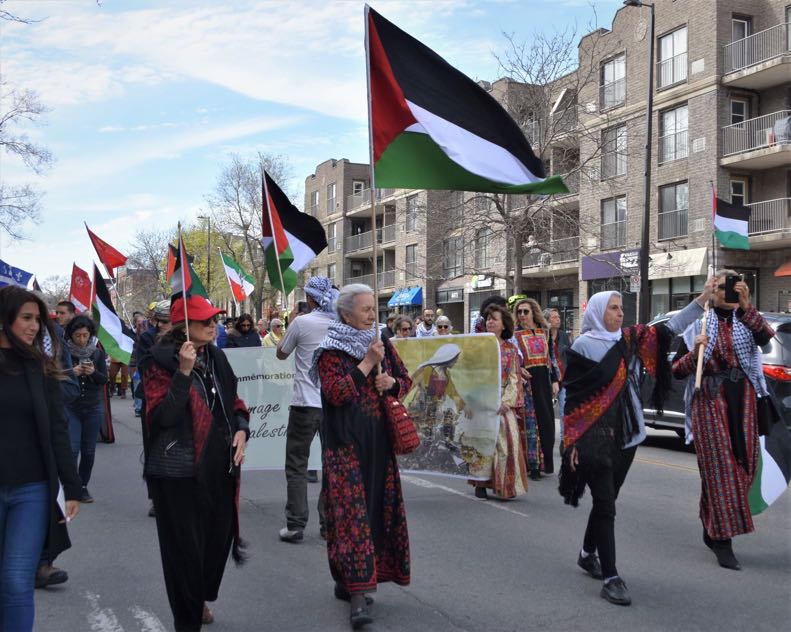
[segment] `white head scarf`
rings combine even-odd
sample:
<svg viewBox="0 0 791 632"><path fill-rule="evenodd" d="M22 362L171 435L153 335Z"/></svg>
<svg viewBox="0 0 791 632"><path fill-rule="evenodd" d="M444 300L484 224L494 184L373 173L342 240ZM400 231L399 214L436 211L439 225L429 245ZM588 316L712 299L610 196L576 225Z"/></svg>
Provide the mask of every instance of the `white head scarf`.
<svg viewBox="0 0 791 632"><path fill-rule="evenodd" d="M622 332L620 328L615 332L611 332L606 329L603 321L603 317L610 299L613 295L622 296L618 291L603 291L595 294L589 298L588 303L583 316L581 327L581 335L588 336L597 339L616 342L620 340L622 336Z"/></svg>

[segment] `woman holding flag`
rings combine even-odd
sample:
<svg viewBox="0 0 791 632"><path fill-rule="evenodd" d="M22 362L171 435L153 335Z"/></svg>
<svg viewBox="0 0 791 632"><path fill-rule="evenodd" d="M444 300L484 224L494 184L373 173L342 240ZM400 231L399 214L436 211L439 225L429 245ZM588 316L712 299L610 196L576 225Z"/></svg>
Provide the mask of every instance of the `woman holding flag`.
<svg viewBox="0 0 791 632"><path fill-rule="evenodd" d="M716 290L713 301L714 306L703 331L699 320L687 329L673 365L674 377L694 380L699 351L703 347L703 375L700 391L687 387L685 399L701 478L700 518L703 525L703 542L713 551L722 567L734 570L742 568L732 550L732 536L755 531L747 496L757 469L760 447L758 437L758 400L769 395L763 374L760 346L766 345L775 333L751 303L749 288L743 281L736 282L734 288L738 297L738 303L728 303L725 298L725 281L728 276L738 276L734 270L722 270L716 273Z"/></svg>

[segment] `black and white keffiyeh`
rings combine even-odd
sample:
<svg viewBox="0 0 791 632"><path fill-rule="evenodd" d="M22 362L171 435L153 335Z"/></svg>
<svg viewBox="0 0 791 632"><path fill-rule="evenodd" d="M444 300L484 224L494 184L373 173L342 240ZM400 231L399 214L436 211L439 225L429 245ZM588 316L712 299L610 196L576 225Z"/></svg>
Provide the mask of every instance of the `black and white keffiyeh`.
<svg viewBox="0 0 791 632"><path fill-rule="evenodd" d="M376 336L377 331L373 328L364 330L357 329L339 321L330 324L326 335L314 353L312 366L309 373L312 381L318 386L320 382L318 371L318 360L323 351L330 349L344 351L357 360L362 360L367 353L369 346Z"/></svg>

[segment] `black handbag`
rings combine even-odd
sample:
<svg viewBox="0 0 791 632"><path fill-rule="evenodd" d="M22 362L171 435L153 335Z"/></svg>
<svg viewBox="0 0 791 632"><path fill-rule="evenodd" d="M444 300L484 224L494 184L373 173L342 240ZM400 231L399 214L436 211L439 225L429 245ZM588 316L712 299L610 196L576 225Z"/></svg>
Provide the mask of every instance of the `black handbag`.
<svg viewBox="0 0 791 632"><path fill-rule="evenodd" d="M145 477L164 478L187 478L195 476L195 460L194 445L191 433L187 433L180 427L162 428L153 438L149 452L144 468Z"/></svg>

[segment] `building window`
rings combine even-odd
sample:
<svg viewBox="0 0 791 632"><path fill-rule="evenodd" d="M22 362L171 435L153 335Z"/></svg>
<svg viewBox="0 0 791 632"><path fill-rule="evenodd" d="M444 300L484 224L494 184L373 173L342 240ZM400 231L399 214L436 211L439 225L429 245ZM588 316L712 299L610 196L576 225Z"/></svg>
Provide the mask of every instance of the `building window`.
<svg viewBox="0 0 791 632"><path fill-rule="evenodd" d="M327 184L327 205L326 209L328 214L331 214L335 212L336 184L336 183Z"/></svg>
<svg viewBox="0 0 791 632"><path fill-rule="evenodd" d="M405 228L406 232L412 232L416 230L417 222L418 195L411 195L406 198L406 207Z"/></svg>
<svg viewBox="0 0 791 632"><path fill-rule="evenodd" d="M679 182L659 188L659 217L658 240L672 239L688 235L688 182Z"/></svg>
<svg viewBox="0 0 791 632"><path fill-rule="evenodd" d="M315 217L319 215L319 191L311 191L309 198L309 208L308 210L309 214Z"/></svg>
<svg viewBox="0 0 791 632"><path fill-rule="evenodd" d="M627 148L627 142L626 125L620 125L620 126L607 129L602 131L601 179L604 179L625 174L626 172Z"/></svg>
<svg viewBox="0 0 791 632"><path fill-rule="evenodd" d="M448 222L449 228L456 228L462 225L464 214L464 198L462 192L457 191L449 193L448 200L449 207L448 210Z"/></svg>
<svg viewBox="0 0 791 632"><path fill-rule="evenodd" d="M625 53L606 61L601 64L600 75L600 109L605 110L622 105L625 101L626 90L625 81Z"/></svg>
<svg viewBox="0 0 791 632"><path fill-rule="evenodd" d="M417 244L406 245L405 256L405 261L406 281L417 279Z"/></svg>
<svg viewBox="0 0 791 632"><path fill-rule="evenodd" d="M748 37L752 34L752 18L748 16L733 16L732 21L732 42L736 42L744 39Z"/></svg>
<svg viewBox="0 0 791 632"><path fill-rule="evenodd" d="M739 98L732 98L730 101L730 123L731 125L742 123L749 118L749 102L747 99Z"/></svg>
<svg viewBox="0 0 791 632"><path fill-rule="evenodd" d="M454 278L462 275L464 266L464 242L463 237L451 237L443 241L443 276L446 278Z"/></svg>
<svg viewBox="0 0 791 632"><path fill-rule="evenodd" d="M658 87L662 88L686 81L688 73L687 52L687 28L683 27L658 39L659 47L658 78Z"/></svg>
<svg viewBox="0 0 791 632"><path fill-rule="evenodd" d="M619 196L619 197L602 200L601 205L601 232L600 237L601 245L601 249L611 249L624 246L626 242L626 196Z"/></svg>
<svg viewBox="0 0 791 632"><path fill-rule="evenodd" d="M730 181L730 196L732 204L743 206L749 203L749 193L748 178L732 178Z"/></svg>
<svg viewBox="0 0 791 632"><path fill-rule="evenodd" d="M327 267L327 276L330 281L334 284L336 283L336 263L330 263Z"/></svg>
<svg viewBox="0 0 791 632"><path fill-rule="evenodd" d="M477 230L475 238L475 260L476 270L484 270L492 266L493 262L492 249L494 232L489 227Z"/></svg>
<svg viewBox="0 0 791 632"><path fill-rule="evenodd" d="M360 180L354 180L352 183L352 194L356 196L361 195L365 187L365 182Z"/></svg>
<svg viewBox="0 0 791 632"><path fill-rule="evenodd" d="M659 148L659 164L684 158L688 156L688 108L686 104L660 113Z"/></svg>
<svg viewBox="0 0 791 632"><path fill-rule="evenodd" d="M335 252L337 248L337 241L336 237L337 227L337 222L332 223L327 225L327 238L328 246L327 248L329 253Z"/></svg>

